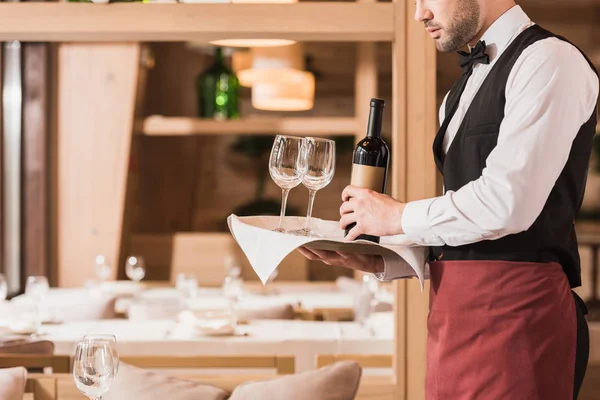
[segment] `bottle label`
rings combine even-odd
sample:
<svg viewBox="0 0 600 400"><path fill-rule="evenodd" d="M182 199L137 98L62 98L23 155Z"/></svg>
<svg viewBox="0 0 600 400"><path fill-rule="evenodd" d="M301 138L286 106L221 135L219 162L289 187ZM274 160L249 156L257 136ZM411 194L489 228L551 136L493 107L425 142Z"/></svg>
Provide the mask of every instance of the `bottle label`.
<svg viewBox="0 0 600 400"><path fill-rule="evenodd" d="M372 190L383 194L385 190L384 184L386 168L382 167L377 167L352 163L351 185Z"/></svg>

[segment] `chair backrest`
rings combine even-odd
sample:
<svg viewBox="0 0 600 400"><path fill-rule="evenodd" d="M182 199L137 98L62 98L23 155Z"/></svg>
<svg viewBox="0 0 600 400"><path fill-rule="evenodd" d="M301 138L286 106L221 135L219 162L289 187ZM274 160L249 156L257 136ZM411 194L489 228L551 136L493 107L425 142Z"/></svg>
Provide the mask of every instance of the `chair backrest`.
<svg viewBox="0 0 600 400"><path fill-rule="evenodd" d="M238 368L251 369L261 369L274 368L278 375L293 374L295 370L294 360L294 356L123 356L119 359L124 363L143 368L175 368L179 369L190 368L203 369L201 368L230 369Z"/></svg>
<svg viewBox="0 0 600 400"><path fill-rule="evenodd" d="M21 340L16 340L0 344L0 354L24 354L47 355L52 355L54 352L54 343L47 340L39 340L23 339Z"/></svg>
<svg viewBox="0 0 600 400"><path fill-rule="evenodd" d="M49 355L27 354L19 354L15 353L13 354L0 354L0 368L6 368L22 366L29 369L31 368L40 369L48 367L52 368L53 372L58 373L67 373L71 372L71 364L69 356Z"/></svg>
<svg viewBox="0 0 600 400"><path fill-rule="evenodd" d="M393 360L391 355L371 354L322 354L316 356L316 363L318 368L341 361L356 361L364 368L393 368Z"/></svg>
<svg viewBox="0 0 600 400"><path fill-rule="evenodd" d="M74 383L72 374L53 374L51 375L31 375L27 382L26 391L29 397L25 397L26 400L81 400L85 397L79 392ZM391 377L373 376L363 376L361 381L356 400L392 400L396 398L396 387ZM219 376L207 377L203 376L187 377L180 377L183 379L189 379L218 387L231 393L239 385L252 380L268 378L273 380L276 376L265 377L255 376L237 375L225 376Z"/></svg>

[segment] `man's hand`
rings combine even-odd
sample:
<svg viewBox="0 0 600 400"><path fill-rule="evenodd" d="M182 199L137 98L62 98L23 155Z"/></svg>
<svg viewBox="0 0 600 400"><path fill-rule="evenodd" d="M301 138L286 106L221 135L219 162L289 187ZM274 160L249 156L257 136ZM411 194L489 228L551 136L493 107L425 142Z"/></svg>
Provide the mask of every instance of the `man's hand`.
<svg viewBox="0 0 600 400"><path fill-rule="evenodd" d="M382 256L368 255L363 255L330 251L311 249L304 247L299 247L298 251L303 255L310 260L321 261L328 265L338 266L368 273L380 273L384 272L384 264Z"/></svg>
<svg viewBox="0 0 600 400"><path fill-rule="evenodd" d="M350 230L345 240L352 241L362 234L366 234L376 236L389 236L403 233L401 224L402 214L406 205L386 195L367 189L351 186L347 186L342 193L343 204L340 208L340 225L342 229L353 223L357 224Z"/></svg>

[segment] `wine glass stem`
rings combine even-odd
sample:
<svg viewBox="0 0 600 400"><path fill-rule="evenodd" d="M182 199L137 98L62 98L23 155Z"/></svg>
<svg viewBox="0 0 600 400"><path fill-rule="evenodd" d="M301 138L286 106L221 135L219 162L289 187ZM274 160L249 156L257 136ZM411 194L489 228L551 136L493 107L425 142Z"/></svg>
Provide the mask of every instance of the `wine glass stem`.
<svg viewBox="0 0 600 400"><path fill-rule="evenodd" d="M290 190L288 189L282 189L282 199L280 215L277 231L283 232L284 218L286 209L287 201Z"/></svg>
<svg viewBox="0 0 600 400"><path fill-rule="evenodd" d="M308 206L307 215L305 223L303 230L308 231L310 231L310 222L312 214L313 206L314 201L316 193L316 190L309 190L309 199Z"/></svg>

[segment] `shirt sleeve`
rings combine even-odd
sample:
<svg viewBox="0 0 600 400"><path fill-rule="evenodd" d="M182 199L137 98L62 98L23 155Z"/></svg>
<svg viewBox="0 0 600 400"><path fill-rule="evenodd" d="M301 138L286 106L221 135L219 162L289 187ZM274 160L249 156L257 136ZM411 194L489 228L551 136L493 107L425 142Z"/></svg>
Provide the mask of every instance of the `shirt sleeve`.
<svg viewBox="0 0 600 400"><path fill-rule="evenodd" d="M505 119L501 122L497 145L490 154L480 178L469 183L456 191L447 191L444 196L407 203L402 219L402 226L405 234L415 242L422 245L444 245L457 246L485 240L493 240L528 229L540 214L556 181L567 162L573 141L582 125L590 118L595 109L599 90L598 78L583 56L574 46L555 38L551 38L536 43L524 51L515 64L508 79L506 90Z"/></svg>

